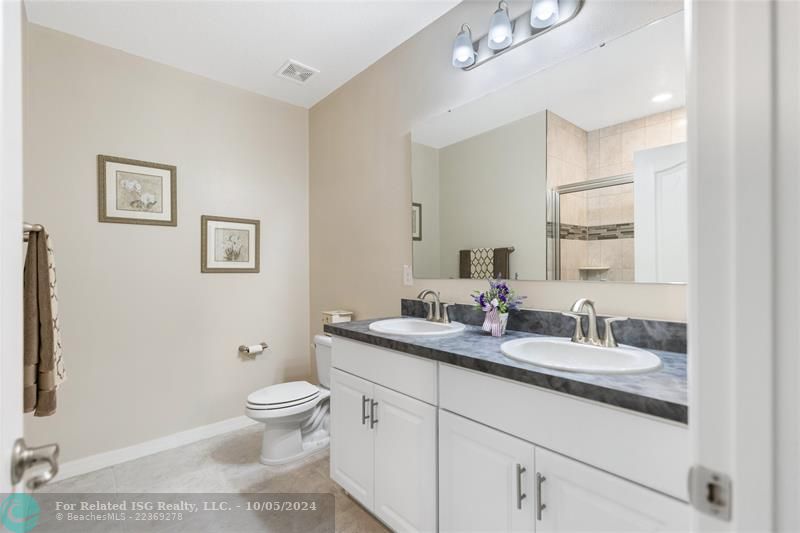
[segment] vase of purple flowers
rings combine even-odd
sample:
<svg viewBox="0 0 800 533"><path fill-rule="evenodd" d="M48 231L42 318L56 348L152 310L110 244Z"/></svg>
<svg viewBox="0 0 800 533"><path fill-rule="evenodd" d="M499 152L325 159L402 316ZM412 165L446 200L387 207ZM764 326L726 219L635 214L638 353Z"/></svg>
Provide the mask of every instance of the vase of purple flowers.
<svg viewBox="0 0 800 533"><path fill-rule="evenodd" d="M499 279L489 279L490 288L485 291L474 291L473 298L477 307L486 313L486 317L484 321L482 329L485 331L490 332L492 336L501 336L505 333L507 324L509 311L518 309L524 298L516 295L514 291L507 285L506 281Z"/></svg>

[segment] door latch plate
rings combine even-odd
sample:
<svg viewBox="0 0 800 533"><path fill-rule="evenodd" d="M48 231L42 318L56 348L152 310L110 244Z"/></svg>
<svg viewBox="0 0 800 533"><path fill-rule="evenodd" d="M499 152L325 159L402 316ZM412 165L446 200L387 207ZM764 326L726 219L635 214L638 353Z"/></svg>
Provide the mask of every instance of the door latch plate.
<svg viewBox="0 0 800 533"><path fill-rule="evenodd" d="M699 511L725 521L731 521L732 505L732 482L730 477L726 474L714 471L698 465L691 468L689 474L689 495L692 506Z"/></svg>

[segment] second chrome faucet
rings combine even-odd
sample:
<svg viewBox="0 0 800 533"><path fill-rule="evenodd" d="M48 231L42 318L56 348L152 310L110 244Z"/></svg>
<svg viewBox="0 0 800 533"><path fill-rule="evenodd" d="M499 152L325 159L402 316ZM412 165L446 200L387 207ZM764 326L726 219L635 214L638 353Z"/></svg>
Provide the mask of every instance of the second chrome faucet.
<svg viewBox="0 0 800 533"><path fill-rule="evenodd" d="M562 312L563 315L571 317L575 319L575 329L572 337L572 341L577 343L603 347L617 347L617 342L613 332L612 322L628 320L628 317L609 317L604 319L605 330L603 338L600 338L597 327L597 317L594 302L586 298L581 298L574 303L569 312ZM586 314L588 318L588 329L586 334L584 334L582 324L582 318Z"/></svg>

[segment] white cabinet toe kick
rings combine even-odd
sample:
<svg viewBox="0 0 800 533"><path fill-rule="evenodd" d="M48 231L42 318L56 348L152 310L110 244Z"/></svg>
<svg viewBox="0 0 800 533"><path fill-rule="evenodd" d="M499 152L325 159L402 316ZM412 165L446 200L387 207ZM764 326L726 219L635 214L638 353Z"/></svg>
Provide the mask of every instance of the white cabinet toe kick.
<svg viewBox="0 0 800 533"><path fill-rule="evenodd" d="M331 477L387 526L397 531L688 531L690 518L686 480L689 464L689 435L685 425L336 336L333 341L331 394Z"/></svg>

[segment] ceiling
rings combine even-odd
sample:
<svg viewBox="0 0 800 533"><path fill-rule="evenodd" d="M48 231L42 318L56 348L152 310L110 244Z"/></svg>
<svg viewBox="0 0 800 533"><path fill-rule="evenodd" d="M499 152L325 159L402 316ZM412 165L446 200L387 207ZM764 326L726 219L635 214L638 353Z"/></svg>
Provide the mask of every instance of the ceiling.
<svg viewBox="0 0 800 533"><path fill-rule="evenodd" d="M28 21L186 71L297 105L309 108L459 3L455 0L289 1L73 1L25 0ZM321 71L303 85L274 75L289 58Z"/></svg>
<svg viewBox="0 0 800 533"><path fill-rule="evenodd" d="M552 111L587 131L619 123L685 105L686 92L683 12L678 12L592 49L560 63L535 73L515 83L425 122L414 129L412 135L414 142L440 148L546 109ZM651 102L654 95L671 92L673 99L660 103Z"/></svg>

